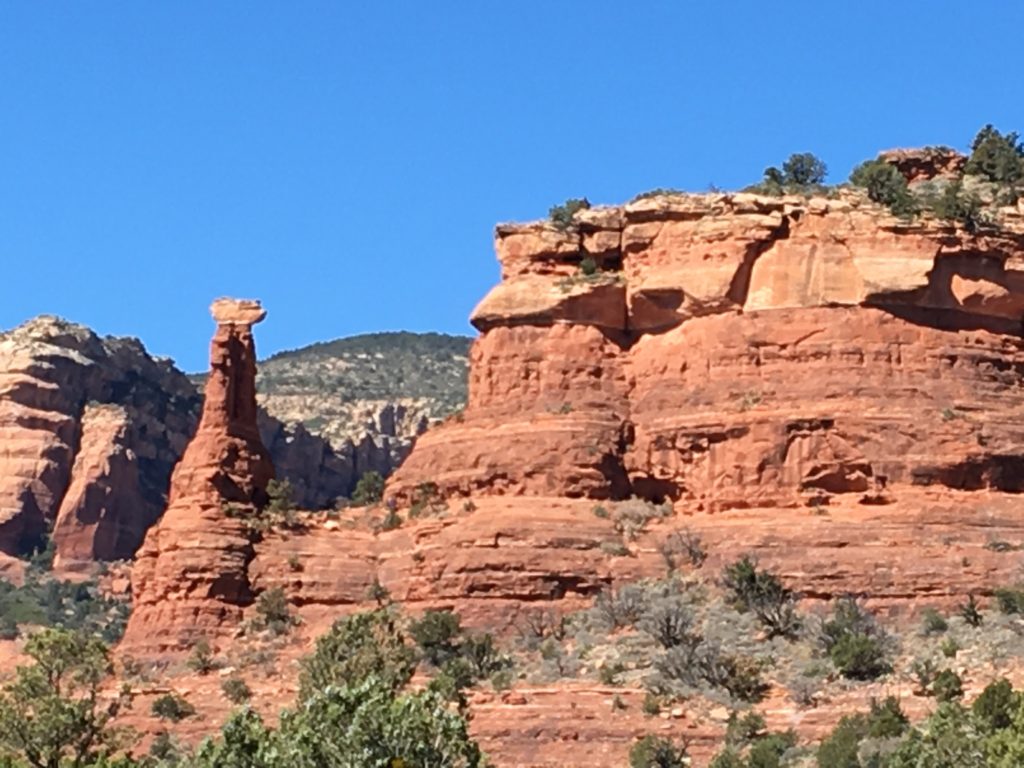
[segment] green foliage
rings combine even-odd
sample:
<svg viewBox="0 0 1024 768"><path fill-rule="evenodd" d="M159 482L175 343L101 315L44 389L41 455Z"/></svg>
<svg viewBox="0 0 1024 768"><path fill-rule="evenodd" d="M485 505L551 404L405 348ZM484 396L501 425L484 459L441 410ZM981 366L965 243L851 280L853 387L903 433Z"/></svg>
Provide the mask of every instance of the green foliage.
<svg viewBox="0 0 1024 768"><path fill-rule="evenodd" d="M648 735L636 742L631 749L629 755L629 768L681 768L689 764L689 759L684 745L678 745L666 738Z"/></svg>
<svg viewBox="0 0 1024 768"><path fill-rule="evenodd" d="M9 760L21 760L35 768L54 768L65 765L87 765L95 763L118 751L124 741L125 733L111 725L111 721L128 701L124 694L110 701L102 701L97 697L101 683L111 669L106 647L98 640L77 632L60 629L47 629L33 635L25 644L24 652L32 660L32 664L16 667L14 678L0 690L0 757Z"/></svg>
<svg viewBox="0 0 1024 768"><path fill-rule="evenodd" d="M480 749L468 736L465 718L448 708L446 699L434 690L396 696L389 683L371 677L358 685L326 689L305 702L301 708L284 714L277 741L285 750L285 760L278 764L301 768L319 768L323 766L357 766L369 768L388 768L399 765L409 768L433 768L437 766L456 768L474 768L482 763Z"/></svg>
<svg viewBox="0 0 1024 768"><path fill-rule="evenodd" d="M580 261L579 270L582 275L586 277L590 277L595 275L601 270L596 260L589 256L586 256Z"/></svg>
<svg viewBox="0 0 1024 768"><path fill-rule="evenodd" d="M34 626L55 626L73 630L78 629L99 634L105 642L114 643L121 637L130 611L130 603L104 597L94 583L62 581L30 571L23 585L18 587L5 580L0 580L0 618L8 636L17 636L19 627Z"/></svg>
<svg viewBox="0 0 1024 768"><path fill-rule="evenodd" d="M962 182L958 179L948 184L932 206L935 213L939 218L960 223L968 232L975 232L986 223L982 209L982 202L976 193L965 190Z"/></svg>
<svg viewBox="0 0 1024 768"><path fill-rule="evenodd" d="M352 496L352 502L359 506L368 506L380 502L383 496L385 484L383 476L377 471L370 470L362 474L357 483Z"/></svg>
<svg viewBox="0 0 1024 768"><path fill-rule="evenodd" d="M222 691L228 699L234 704L238 705L242 704L250 699L252 695L252 691L242 678L236 676L232 676L224 679L221 684Z"/></svg>
<svg viewBox="0 0 1024 768"><path fill-rule="evenodd" d="M922 614L922 632L927 636L941 634L947 631L949 625L945 618L934 608L929 607L924 610Z"/></svg>
<svg viewBox="0 0 1024 768"><path fill-rule="evenodd" d="M570 198L560 205L554 206L549 209L549 217L552 223L556 228L564 230L567 229L573 225L575 214L581 210L590 209L590 202L585 198Z"/></svg>
<svg viewBox="0 0 1024 768"><path fill-rule="evenodd" d="M460 654L468 663L476 678L487 678L511 665L511 660L499 653L495 645L492 635L488 633L468 636L462 643L459 650Z"/></svg>
<svg viewBox="0 0 1024 768"><path fill-rule="evenodd" d="M971 707L972 713L985 731L995 731L1009 727L1012 721L1014 712L1021 706L1021 695L1015 692L1007 679L1003 678L989 684L975 700Z"/></svg>
<svg viewBox="0 0 1024 768"><path fill-rule="evenodd" d="M959 614L968 625L975 628L981 626L983 622L983 616L980 610L980 606L973 594L969 594L967 601L959 606Z"/></svg>
<svg viewBox="0 0 1024 768"><path fill-rule="evenodd" d="M919 212L919 207L909 189L906 179L894 165L880 160L872 160L861 164L854 169L850 177L851 183L866 190L870 199L889 208L894 215L902 217L911 217Z"/></svg>
<svg viewBox="0 0 1024 768"><path fill-rule="evenodd" d="M758 569L755 562L745 556L724 569L722 580L723 587L730 593L733 606L739 610L753 612L768 630L770 636L794 637L801 626L796 610L796 597L775 574Z"/></svg>
<svg viewBox="0 0 1024 768"><path fill-rule="evenodd" d="M396 691L406 684L415 670L415 651L407 645L392 613L385 608L373 611L353 614L336 621L329 631L318 639L314 653L301 661L299 700L304 701L330 686L346 686L357 687L372 676Z"/></svg>
<svg viewBox="0 0 1024 768"><path fill-rule="evenodd" d="M51 536L47 535L43 546L34 548L29 557L29 567L35 571L44 572L51 571L56 553L56 546L54 541Z"/></svg>
<svg viewBox="0 0 1024 768"><path fill-rule="evenodd" d="M266 491L268 499L265 508L271 514L284 517L295 509L294 496L294 489L288 480L271 479L268 483Z"/></svg>
<svg viewBox="0 0 1024 768"><path fill-rule="evenodd" d="M261 625L277 634L284 634L294 623L294 619L291 614L287 596L281 587L273 587L260 593L256 601L256 611Z"/></svg>
<svg viewBox="0 0 1024 768"><path fill-rule="evenodd" d="M937 673L932 683L932 693L938 701L943 702L953 701L963 696L963 688L961 678L954 670L944 669Z"/></svg>
<svg viewBox="0 0 1024 768"><path fill-rule="evenodd" d="M1010 768L1011 764L986 761L984 739L970 713L954 702L939 704L936 711L921 727L913 729L904 737L887 761L886 768L964 768L968 766Z"/></svg>
<svg viewBox="0 0 1024 768"><path fill-rule="evenodd" d="M194 670L201 675L205 675L217 668L212 648L206 638L200 638L195 644L190 655L187 663L190 669Z"/></svg>
<svg viewBox="0 0 1024 768"><path fill-rule="evenodd" d="M419 620L412 622L409 626L409 633L421 650L424 656L431 664L438 666L457 655L459 650L459 639L461 628L459 615L449 610L427 610Z"/></svg>
<svg viewBox="0 0 1024 768"><path fill-rule="evenodd" d="M835 601L832 617L822 626L822 643L832 662L844 677L857 680L870 680L888 672L891 668L886 658L885 636L873 619L853 598L847 597Z"/></svg>
<svg viewBox="0 0 1024 768"><path fill-rule="evenodd" d="M401 526L403 521L401 517L394 508L389 508L386 513L380 524L380 530L385 531L395 530Z"/></svg>
<svg viewBox="0 0 1024 768"><path fill-rule="evenodd" d="M788 192L795 193L804 193L816 191L823 185L827 172L826 164L811 153L795 153L784 162L781 170L774 166L765 169L763 182L754 189L768 195L780 195Z"/></svg>
<svg viewBox="0 0 1024 768"><path fill-rule="evenodd" d="M151 711L154 716L171 721L176 723L195 714L195 708L186 699L175 693L167 693L154 700L151 706Z"/></svg>
<svg viewBox="0 0 1024 768"><path fill-rule="evenodd" d="M192 768L278 768L284 764L285 750L279 743L278 734L266 728L258 714L247 708L234 713L223 727L219 739L206 739L199 749Z"/></svg>
<svg viewBox="0 0 1024 768"><path fill-rule="evenodd" d="M1024 613L1024 587L1017 585L1013 587L996 589L994 593L1000 611L1005 614L1015 615Z"/></svg>
<svg viewBox="0 0 1024 768"><path fill-rule="evenodd" d="M1012 132L1003 135L989 123L979 131L972 144L972 152L965 167L965 173L980 176L992 182L1003 184L1014 185L1024 178L1024 144L1020 143L1018 133Z"/></svg>
<svg viewBox="0 0 1024 768"><path fill-rule="evenodd" d="M863 768L858 756L861 741L865 739L895 739L907 731L909 722L896 697L890 696L880 702L873 700L869 712L852 715L843 717L831 734L821 742L817 751L817 763L820 768Z"/></svg>
<svg viewBox="0 0 1024 768"><path fill-rule="evenodd" d="M658 675L653 682L658 692L675 693L673 682L689 688L698 688L703 685L724 690L735 699L745 702L757 702L763 697L768 688L762 677L762 663L749 656L724 652L714 643L708 642L695 635L690 642L668 649L654 664Z"/></svg>
<svg viewBox="0 0 1024 768"><path fill-rule="evenodd" d="M437 514L447 509L436 483L429 481L419 483L412 495L412 502L409 512L409 518L417 518L429 514Z"/></svg>
<svg viewBox="0 0 1024 768"><path fill-rule="evenodd" d="M682 196L686 194L684 191L674 188L655 188L636 195L631 202L657 197L668 196Z"/></svg>

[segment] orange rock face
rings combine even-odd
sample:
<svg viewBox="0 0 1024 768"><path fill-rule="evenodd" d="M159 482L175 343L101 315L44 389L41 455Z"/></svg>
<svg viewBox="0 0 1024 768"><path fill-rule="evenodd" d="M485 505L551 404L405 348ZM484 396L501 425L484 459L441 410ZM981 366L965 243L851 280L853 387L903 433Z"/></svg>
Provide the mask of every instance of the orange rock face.
<svg viewBox="0 0 1024 768"><path fill-rule="evenodd" d="M45 544L46 533L52 529L59 566L102 559L131 558L147 529L163 511L169 474L194 428L197 399L187 378L168 362L150 357L136 339L101 338L84 327L44 315L0 336L0 553L21 556Z"/></svg>
<svg viewBox="0 0 1024 768"><path fill-rule="evenodd" d="M255 391L255 354L251 323L261 320L264 312L251 302L238 302L236 307L221 299L212 307L218 325L211 347L211 365L199 427L172 476L169 505L158 525L151 529L137 557L133 573L134 610L124 640L125 647L157 649L175 646L198 634L214 633L227 623L239 621L242 608L253 601L247 570L255 552L242 519L266 502L266 487L275 472L258 430Z"/></svg>
<svg viewBox="0 0 1024 768"><path fill-rule="evenodd" d="M924 485L1017 492L1024 489L1024 399L1018 382L1024 359L1021 331L1024 312L1024 226L1019 208L1005 209L1000 233L976 236L934 220L903 224L853 194L836 199L768 198L740 194L649 198L619 208L585 212L576 229L564 233L546 224L498 228L497 245L504 281L478 306L473 319L483 332L472 351L469 405L462 415L425 434L388 486L389 495L408 500L422 483L435 483L443 495L498 494L672 500L688 511L802 504L813 495L858 494ZM607 268L587 277L576 266L587 256Z"/></svg>

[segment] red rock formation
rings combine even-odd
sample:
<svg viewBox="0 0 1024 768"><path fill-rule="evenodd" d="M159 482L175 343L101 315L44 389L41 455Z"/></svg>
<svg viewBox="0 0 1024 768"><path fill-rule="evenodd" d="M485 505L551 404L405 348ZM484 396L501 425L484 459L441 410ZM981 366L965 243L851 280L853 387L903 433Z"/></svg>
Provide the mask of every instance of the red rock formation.
<svg viewBox="0 0 1024 768"><path fill-rule="evenodd" d="M55 527L58 562L131 557L147 528L163 511L168 475L193 430L196 398L188 380L168 362L151 358L136 339L99 338L87 328L44 315L0 336L0 553L20 556L43 544L49 528Z"/></svg>
<svg viewBox="0 0 1024 768"><path fill-rule="evenodd" d="M133 573L133 613L123 642L126 647L156 650L175 646L200 633L210 633L240 620L242 608L253 601L247 570L255 551L242 518L266 503L266 485L273 477L273 467L259 435L255 394L255 353L251 326L266 315L257 302L220 299L210 307L218 326L211 347L211 369L206 384L203 412L198 429L173 474L168 508L157 526L151 529L138 555Z"/></svg>
<svg viewBox="0 0 1024 768"><path fill-rule="evenodd" d="M1021 320L1024 310L1024 225L1019 209L1005 209L1000 233L978 236L937 221L899 222L854 193L838 199L766 198L742 194L648 198L617 209L584 212L577 230L559 231L547 224L499 227L496 243L504 279L474 312L473 321L483 332L472 350L469 403L463 415L424 435L388 486L390 495L407 500L423 482L435 482L445 495L491 494L671 498L687 511L798 504L812 494L864 494L879 483L893 488L935 483L956 489L1024 490L1024 399L1018 384L1024 365ZM610 268L588 278L576 266L588 255Z"/></svg>
<svg viewBox="0 0 1024 768"><path fill-rule="evenodd" d="M910 183L938 178L952 178L962 173L968 157L948 147L927 147L922 148L888 150L879 154L879 159L895 166Z"/></svg>

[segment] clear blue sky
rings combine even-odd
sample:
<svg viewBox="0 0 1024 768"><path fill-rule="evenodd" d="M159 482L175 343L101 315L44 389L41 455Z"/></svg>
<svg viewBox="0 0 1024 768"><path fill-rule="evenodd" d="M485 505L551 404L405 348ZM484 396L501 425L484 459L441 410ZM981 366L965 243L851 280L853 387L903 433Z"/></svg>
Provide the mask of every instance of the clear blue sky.
<svg viewBox="0 0 1024 768"><path fill-rule="evenodd" d="M260 355L344 335L391 328L471 333L466 317L498 275L491 235L496 221L544 217L550 204L585 194L594 202L619 202L653 186L734 188L750 183L793 151L814 151L828 163L832 181L845 179L852 165L884 148L937 143L966 146L981 123L1024 130L1020 58L1024 3L947 0L831 2L537 1L279 2L50 2L8 0L0 6L0 322L4 329L42 312L59 314L107 333L139 336L154 353L171 355L187 370L203 369L212 325L205 307L217 295L259 297L270 311L257 336Z"/></svg>

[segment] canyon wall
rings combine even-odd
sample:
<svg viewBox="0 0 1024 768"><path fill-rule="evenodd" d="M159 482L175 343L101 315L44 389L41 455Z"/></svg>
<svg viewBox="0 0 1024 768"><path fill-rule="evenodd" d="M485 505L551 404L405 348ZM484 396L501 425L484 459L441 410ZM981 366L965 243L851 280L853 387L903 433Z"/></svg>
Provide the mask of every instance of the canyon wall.
<svg viewBox="0 0 1024 768"><path fill-rule="evenodd" d="M1024 394L1019 383L1024 364L1024 214L1019 206L1001 210L1001 227L976 233L930 217L904 222L852 191L831 198L761 197L749 194L670 195L640 199L624 206L580 211L568 230L547 222L499 226L495 238L503 279L477 307L471 320L482 333L472 348L469 401L465 411L420 438L413 452L388 485L389 496L408 501L424 483L435 483L443 496L498 494L672 500L688 511L802 504L821 496L852 494L867 499L921 485L1017 492L1024 488Z"/></svg>

